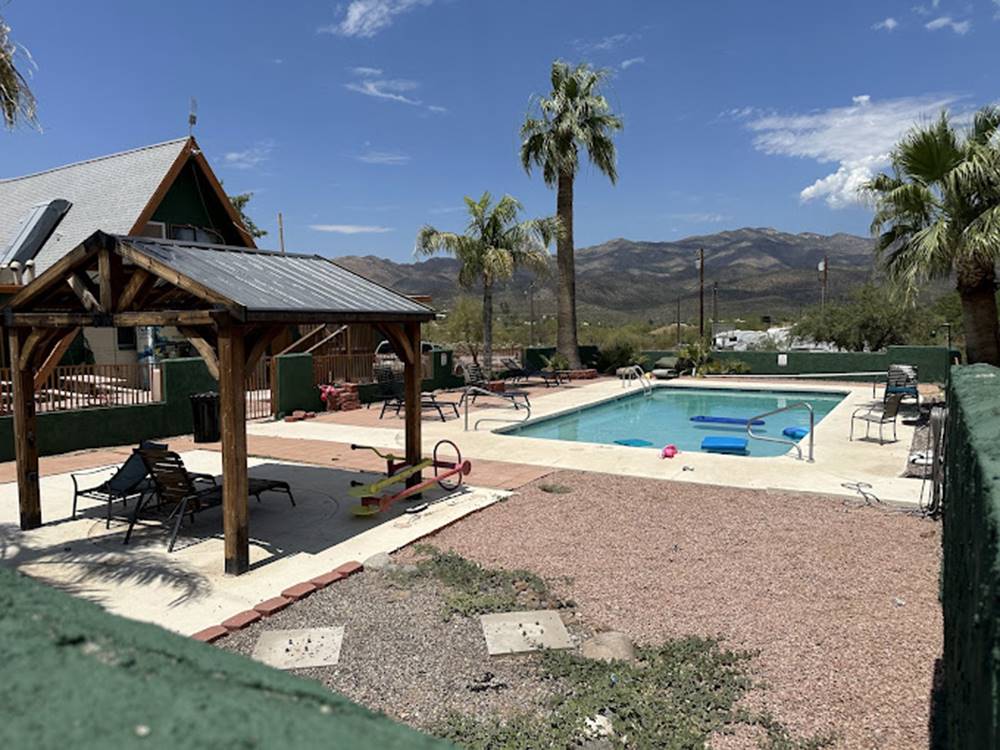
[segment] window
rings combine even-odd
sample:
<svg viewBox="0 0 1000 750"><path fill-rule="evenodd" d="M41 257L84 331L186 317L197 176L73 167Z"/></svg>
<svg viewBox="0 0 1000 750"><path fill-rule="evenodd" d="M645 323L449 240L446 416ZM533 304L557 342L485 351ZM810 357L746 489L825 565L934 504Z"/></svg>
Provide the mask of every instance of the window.
<svg viewBox="0 0 1000 750"><path fill-rule="evenodd" d="M135 327L120 327L116 328L117 336L117 348L120 350L137 350L137 336Z"/></svg>
<svg viewBox="0 0 1000 750"><path fill-rule="evenodd" d="M169 238L189 242L222 244L222 237L214 231L190 225L170 225Z"/></svg>
<svg viewBox="0 0 1000 750"><path fill-rule="evenodd" d="M140 236L162 239L166 239L166 224L162 222L150 221L145 226L140 232Z"/></svg>

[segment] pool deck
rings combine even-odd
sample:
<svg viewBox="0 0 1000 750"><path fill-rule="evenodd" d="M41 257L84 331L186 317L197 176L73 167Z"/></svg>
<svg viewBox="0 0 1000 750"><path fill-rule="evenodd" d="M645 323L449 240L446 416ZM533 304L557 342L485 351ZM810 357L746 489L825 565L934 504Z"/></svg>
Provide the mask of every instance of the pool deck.
<svg viewBox="0 0 1000 750"><path fill-rule="evenodd" d="M852 411L873 402L871 384L823 384L815 382L713 380L683 378L662 383L677 388L753 389L848 394L815 428L815 462L800 461L791 454L777 457L749 457L683 452L672 459L660 459L660 448L640 448L523 437L496 432L512 422L494 421L474 430L476 421L520 418L520 414L507 407L486 406L486 398L469 411L469 431L464 429L464 418L423 422L424 450L429 451L437 440L448 438L456 442L468 457L552 468L592 471L630 476L779 491L796 491L859 498L858 491L844 487L845 483L866 483L881 501L905 505L917 505L922 482L903 477L914 428L903 423L907 412L903 411L897 425L898 440L881 445L874 441L848 439ZM377 422L366 413L363 418L333 421L337 416L297 423L271 422L248 425L248 431L255 435L345 443L364 443L380 447L403 449L402 421L390 418ZM554 416L629 393L618 380L605 379L569 388L538 389L532 392L532 419Z"/></svg>

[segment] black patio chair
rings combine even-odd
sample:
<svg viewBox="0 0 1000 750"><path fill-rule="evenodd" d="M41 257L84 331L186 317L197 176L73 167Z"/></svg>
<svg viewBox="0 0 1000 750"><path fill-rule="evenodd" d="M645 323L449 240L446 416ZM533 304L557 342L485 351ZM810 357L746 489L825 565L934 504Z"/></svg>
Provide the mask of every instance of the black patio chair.
<svg viewBox="0 0 1000 750"><path fill-rule="evenodd" d="M375 373L379 387L378 393L383 397L381 410L379 418L383 418L388 410L392 410L397 417L405 405L404 383L389 368L378 368ZM446 422L445 409L450 407L454 412L454 417L459 418L459 402L440 400L434 393L421 392L421 411L427 410L436 411L441 420Z"/></svg>
<svg viewBox="0 0 1000 750"><path fill-rule="evenodd" d="M94 469L76 472L71 475L74 487L72 518L76 520L78 499L82 497L107 502L106 528L110 527L113 502L119 499L127 509L129 499L138 497L152 489L152 484L148 480L148 471L137 451L133 451L131 455L117 470L114 475L98 485L80 489L81 478L106 471L108 467L101 467ZM142 441L138 449L166 450L168 445L147 441Z"/></svg>
<svg viewBox="0 0 1000 750"><path fill-rule="evenodd" d="M529 392L522 390L507 390L500 392L491 391L490 386L490 381L486 376L480 365L474 363L462 364L466 385L481 389L490 391L492 395L509 401L515 409L521 408L519 401L530 408ZM474 405L480 393L474 392L470 395L467 389L458 402L460 406L468 396Z"/></svg>
<svg viewBox="0 0 1000 750"><path fill-rule="evenodd" d="M557 371L534 368L527 368L522 365L520 361L514 358L502 358L501 362L506 370L506 377L514 383L532 378L539 378L543 380L545 387L555 386L559 386L563 383L562 378Z"/></svg>
<svg viewBox="0 0 1000 750"><path fill-rule="evenodd" d="M168 553L172 551L184 516L188 515L193 523L195 513L220 505L223 498L223 487L215 482L213 476L211 484L199 487L198 482L204 475L193 474L187 471L181 458L177 453L166 450L137 449L136 453L140 456L152 481L153 491L144 494L135 507L123 543L128 543L140 513L152 496L158 499L157 507L172 507L165 520L177 517L168 543ZM293 508L296 504L289 484L283 480L262 479L249 477L248 482L248 496L255 496L260 503L262 492L279 491L287 495Z"/></svg>
<svg viewBox="0 0 1000 750"><path fill-rule="evenodd" d="M896 428L898 412L904 395L898 393L889 396L883 405L876 404L856 409L852 414L850 435L849 439L853 441L854 423L857 420L866 422L866 439L870 436L870 426L876 423L879 427L879 445L884 444L883 433L883 425L891 423L893 427L893 440L897 440Z"/></svg>

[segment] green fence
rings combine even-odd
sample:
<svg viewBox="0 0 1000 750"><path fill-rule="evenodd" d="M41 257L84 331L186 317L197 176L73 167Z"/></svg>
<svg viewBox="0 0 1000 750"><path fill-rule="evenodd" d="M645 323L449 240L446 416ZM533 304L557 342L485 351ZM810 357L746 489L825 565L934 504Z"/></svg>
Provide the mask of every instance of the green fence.
<svg viewBox="0 0 1000 750"><path fill-rule="evenodd" d="M944 629L943 663L935 696L932 745L936 748L998 748L1000 741L1000 576L1000 369L984 365L953 368L948 394L947 471L943 510L942 602Z"/></svg>
<svg viewBox="0 0 1000 750"><path fill-rule="evenodd" d="M0 702L4 706L0 743L5 748L74 748L78 749L129 748L188 750L195 748L355 748L359 750L445 748L451 745L424 735L355 704L316 681L302 679L242 657L147 624L111 615L92 602L75 598L5 568L0 568L0 660L5 668L0 686ZM12 558L37 552L27 540L20 540Z"/></svg>

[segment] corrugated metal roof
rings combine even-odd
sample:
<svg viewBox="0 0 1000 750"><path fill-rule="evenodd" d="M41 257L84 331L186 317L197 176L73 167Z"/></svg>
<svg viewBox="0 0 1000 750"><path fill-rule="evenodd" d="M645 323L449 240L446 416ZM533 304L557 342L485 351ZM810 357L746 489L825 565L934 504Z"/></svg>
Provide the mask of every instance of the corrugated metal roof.
<svg viewBox="0 0 1000 750"><path fill-rule="evenodd" d="M35 257L36 274L42 272L98 230L113 234L128 233L187 142L187 137L167 142L77 163L30 175L0 180L0 246L5 246L11 241L21 221L35 205L62 198L72 202L72 207Z"/></svg>
<svg viewBox="0 0 1000 750"><path fill-rule="evenodd" d="M119 241L242 306L249 312L381 314L430 318L435 314L432 309L317 255L284 254L227 246L155 240L141 237L118 237Z"/></svg>

